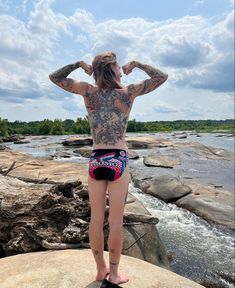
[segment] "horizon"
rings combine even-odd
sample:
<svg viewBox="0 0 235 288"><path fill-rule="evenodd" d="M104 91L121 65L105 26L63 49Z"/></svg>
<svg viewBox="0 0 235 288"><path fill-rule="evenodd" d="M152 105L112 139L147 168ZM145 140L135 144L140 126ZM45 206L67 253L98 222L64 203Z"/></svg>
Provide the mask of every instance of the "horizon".
<svg viewBox="0 0 235 288"><path fill-rule="evenodd" d="M235 119L234 118L218 119L184 119L166 120L154 120L144 121L140 121L134 118L133 119L129 119L128 122L131 121L135 120L137 122L169 122L186 121L235 121ZM75 122L79 118L84 118L88 116L86 115L82 117L79 117L76 119L67 118L65 119L56 118L52 119L47 118L36 120L31 120L27 121L21 120L16 120L10 121L7 119L1 118L1 114L0 116L0 119L8 121L8 123L21 122L28 122L26 123L33 122L41 122L45 120L53 121L58 120L63 122L67 120L71 120Z"/></svg>
<svg viewBox="0 0 235 288"><path fill-rule="evenodd" d="M85 117L87 113L81 96L69 93L60 89L50 82L48 75L56 69L79 60L84 60L90 64L96 54L112 49L117 55L119 64L122 65L132 60L137 60L156 67L169 74L169 80L155 91L137 98L134 103L130 116L130 120L135 119L140 122L160 121L201 120L225 120L234 118L234 0L181 0L175 1L167 0L160 4L153 0L140 1L136 4L134 0L118 1L101 0L97 2L82 0L71 0L69 4L64 0L59 1L49 0L28 0L14 1L0 0L1 40L0 57L0 115L11 122L18 121L26 122L41 121L45 119L68 119L75 120L80 117ZM136 70L129 76L123 75L121 82L125 85L138 82L148 78L144 72ZM70 77L93 83L93 79L78 69Z"/></svg>

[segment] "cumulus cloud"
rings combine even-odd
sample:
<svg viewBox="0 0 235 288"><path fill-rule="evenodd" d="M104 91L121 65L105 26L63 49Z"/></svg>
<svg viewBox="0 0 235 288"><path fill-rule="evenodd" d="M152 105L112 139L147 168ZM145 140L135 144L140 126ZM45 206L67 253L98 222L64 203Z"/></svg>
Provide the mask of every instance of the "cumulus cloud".
<svg viewBox="0 0 235 288"><path fill-rule="evenodd" d="M57 88L50 84L47 76L52 69L67 64L61 60L70 62L78 56L90 62L95 54L108 50L114 50L117 54L121 64L134 59L152 64L167 72L170 76L168 85L185 89L185 87L231 93L234 89L233 83L234 75L234 58L233 54L234 42L234 26L233 11L218 23L212 22L200 16L186 16L176 20L158 21L150 21L140 18L98 21L90 12L83 9L77 9L72 16L66 16L61 13L56 12L51 8L54 1L50 0L37 0L26 22L12 16L6 15L0 15L1 44L0 49L0 97L10 102L21 103L29 99L47 98L57 101L64 101L62 105L65 110L74 112L81 105L72 98L70 103L66 99L68 93ZM155 112L169 114L178 112L176 108L164 103L156 103ZM135 74L127 78L133 81L143 79L143 75ZM8 1L0 1L0 6L5 7L5 11L10 8ZM23 11L28 4L28 0L22 0L22 6ZM186 110L181 113L191 113ZM67 37L65 41L62 35Z"/></svg>

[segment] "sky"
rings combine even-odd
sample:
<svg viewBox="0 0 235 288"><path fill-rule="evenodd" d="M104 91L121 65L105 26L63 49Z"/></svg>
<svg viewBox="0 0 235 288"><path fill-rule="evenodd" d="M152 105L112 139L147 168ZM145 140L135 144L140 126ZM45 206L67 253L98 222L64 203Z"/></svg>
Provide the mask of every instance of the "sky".
<svg viewBox="0 0 235 288"><path fill-rule="evenodd" d="M90 65L94 56L105 51L112 51L116 53L119 65L123 65L130 61L135 60L151 65L165 72L169 75L168 81L156 90L148 94L136 98L129 118L141 121L152 121L220 119L234 118L234 0L118 0L56 0L0 0L0 117L13 121L33 121L46 119L76 119L87 115L82 97L62 90L49 81L48 75L57 69L80 60L85 60ZM137 83L148 78L144 72L136 68L130 75L122 77L122 85ZM94 84L93 78L85 74L82 70L78 69L70 74L70 77Z"/></svg>

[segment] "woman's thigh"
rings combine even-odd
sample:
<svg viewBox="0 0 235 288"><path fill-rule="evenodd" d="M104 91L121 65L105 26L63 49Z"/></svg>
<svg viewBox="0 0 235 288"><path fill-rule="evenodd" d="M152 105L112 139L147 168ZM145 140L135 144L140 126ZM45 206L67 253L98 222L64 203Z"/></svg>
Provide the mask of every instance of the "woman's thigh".
<svg viewBox="0 0 235 288"><path fill-rule="evenodd" d="M107 181L105 180L95 180L88 176L88 186L89 200L91 208L91 220L95 221L96 222L103 222L104 218L104 214L106 205L106 197L107 185Z"/></svg>
<svg viewBox="0 0 235 288"><path fill-rule="evenodd" d="M118 180L114 181L109 181L108 183L109 203L109 221L110 223L114 223L122 225L124 208L125 206L125 202L128 191L128 189L130 178L129 171L128 167L126 167L124 172L120 178Z"/></svg>

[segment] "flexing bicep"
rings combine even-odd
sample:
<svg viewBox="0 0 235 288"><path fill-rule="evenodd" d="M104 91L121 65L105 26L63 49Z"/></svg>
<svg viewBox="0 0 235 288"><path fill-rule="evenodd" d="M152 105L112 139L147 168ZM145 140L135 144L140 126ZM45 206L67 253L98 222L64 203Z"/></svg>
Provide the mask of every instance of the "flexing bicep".
<svg viewBox="0 0 235 288"><path fill-rule="evenodd" d="M49 76L51 81L61 88L67 91L75 94L79 94L83 96L86 95L86 94L88 90L92 85L87 83L87 82L78 81L70 78L65 78L60 81L53 81L54 79Z"/></svg>
<svg viewBox="0 0 235 288"><path fill-rule="evenodd" d="M129 97L134 98L138 96L146 94L154 90L164 83L167 79L168 78L167 74L165 74L161 77L159 77L148 79L136 84L131 84L127 86L127 92L129 96Z"/></svg>

